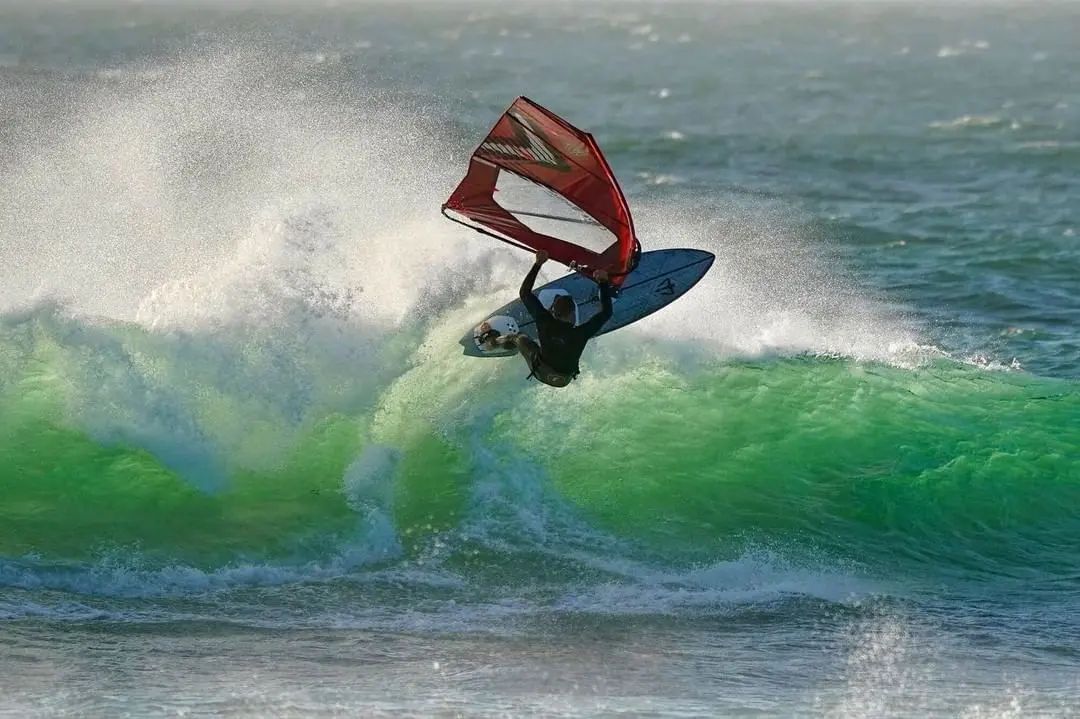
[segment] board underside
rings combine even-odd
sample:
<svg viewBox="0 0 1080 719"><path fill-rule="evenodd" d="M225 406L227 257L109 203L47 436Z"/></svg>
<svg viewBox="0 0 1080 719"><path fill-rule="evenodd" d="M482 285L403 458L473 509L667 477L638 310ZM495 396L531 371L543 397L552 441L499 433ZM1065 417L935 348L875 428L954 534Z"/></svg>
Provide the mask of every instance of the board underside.
<svg viewBox="0 0 1080 719"><path fill-rule="evenodd" d="M691 289L706 273L716 258L711 252L694 249L667 249L642 253L637 267L626 279L613 305L613 315L597 335L608 333L637 321L663 308ZM558 279L534 291L538 294L545 290L556 289L563 290L572 296L578 306L578 324L586 322L600 310L599 287L593 280L577 272ZM513 317L520 331L538 340L535 322L519 299L491 312L485 320L498 316ZM460 341L465 355L475 357L499 357L512 356L516 352L503 350L483 351L475 342L475 326Z"/></svg>

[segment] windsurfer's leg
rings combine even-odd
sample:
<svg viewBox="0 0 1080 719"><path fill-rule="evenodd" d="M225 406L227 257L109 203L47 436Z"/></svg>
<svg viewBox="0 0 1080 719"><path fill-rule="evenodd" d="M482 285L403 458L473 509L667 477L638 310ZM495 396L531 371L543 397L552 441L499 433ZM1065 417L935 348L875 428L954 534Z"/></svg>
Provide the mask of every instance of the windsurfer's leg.
<svg viewBox="0 0 1080 719"><path fill-rule="evenodd" d="M532 338L523 333L510 334L497 338L500 347L507 349L516 349L525 360L531 370L539 358L540 352L540 347Z"/></svg>
<svg viewBox="0 0 1080 719"><path fill-rule="evenodd" d="M514 342L520 354L527 359L531 366L540 355L540 345L527 335L519 333L514 338Z"/></svg>
<svg viewBox="0 0 1080 719"><path fill-rule="evenodd" d="M530 370L530 376L534 376L543 383L553 387L566 387L573 378L555 372L543 362L540 345L530 337L522 333L508 335L498 338L501 347L508 349L515 348L524 359Z"/></svg>

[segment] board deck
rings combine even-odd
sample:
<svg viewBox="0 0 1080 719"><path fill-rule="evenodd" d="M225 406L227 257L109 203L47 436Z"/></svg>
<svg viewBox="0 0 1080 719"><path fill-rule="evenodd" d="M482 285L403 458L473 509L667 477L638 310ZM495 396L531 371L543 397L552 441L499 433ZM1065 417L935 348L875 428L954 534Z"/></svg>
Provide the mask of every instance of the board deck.
<svg viewBox="0 0 1080 719"><path fill-rule="evenodd" d="M663 308L691 289L708 271L716 258L711 252L694 249L666 249L643 253L635 270L627 276L613 304L613 314L597 335L608 333L637 321ZM577 304L578 324L586 322L600 310L599 288L593 280L579 273L572 273L533 291L538 294L545 290L558 289L568 292ZM520 331L538 340L535 323L520 300L515 300L490 314L488 318L502 316L513 318ZM501 350L483 351L475 342L475 328L469 330L460 342L466 356L481 357L502 357L517 354L512 351Z"/></svg>

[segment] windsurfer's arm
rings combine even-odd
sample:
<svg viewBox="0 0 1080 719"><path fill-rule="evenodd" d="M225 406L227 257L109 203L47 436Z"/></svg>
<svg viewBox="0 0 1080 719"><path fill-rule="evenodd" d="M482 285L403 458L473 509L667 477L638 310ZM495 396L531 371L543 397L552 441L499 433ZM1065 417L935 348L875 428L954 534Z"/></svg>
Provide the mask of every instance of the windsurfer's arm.
<svg viewBox="0 0 1080 719"><path fill-rule="evenodd" d="M597 271L594 275L594 279L598 282L599 286L601 305L601 311L581 326L586 337L591 337L596 334L611 317L613 313L612 295L611 288L608 279L607 273L602 271Z"/></svg>
<svg viewBox="0 0 1080 719"><path fill-rule="evenodd" d="M546 252L541 251L537 253L536 260L530 270L525 277L519 291L519 298L533 318L538 321L543 317L550 317L549 313L539 300L533 293L533 287L541 265L549 258Z"/></svg>

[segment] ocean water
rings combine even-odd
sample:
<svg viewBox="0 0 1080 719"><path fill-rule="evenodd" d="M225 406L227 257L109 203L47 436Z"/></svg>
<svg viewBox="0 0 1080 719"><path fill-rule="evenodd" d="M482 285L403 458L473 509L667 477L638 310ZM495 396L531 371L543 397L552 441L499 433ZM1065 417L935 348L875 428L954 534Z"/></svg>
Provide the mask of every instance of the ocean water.
<svg viewBox="0 0 1080 719"><path fill-rule="evenodd" d="M752 3L32 3L0 3L0 716L605 716L1066 717L1080 714L1080 88L1080 6L1074 4ZM591 344L573 387L558 392L525 380L521 362L468 360L455 343L466 327L513 296L530 257L442 220L438 208L463 173L469 152L500 111L523 93L594 133L626 190L644 248L702 247L718 255L705 281L665 311Z"/></svg>

